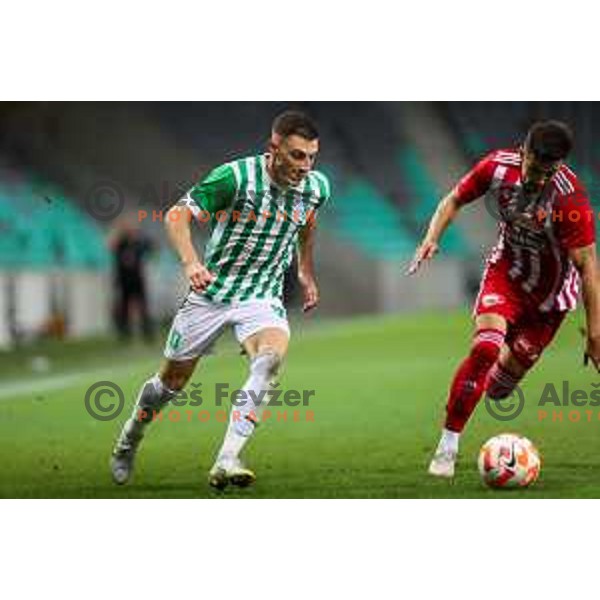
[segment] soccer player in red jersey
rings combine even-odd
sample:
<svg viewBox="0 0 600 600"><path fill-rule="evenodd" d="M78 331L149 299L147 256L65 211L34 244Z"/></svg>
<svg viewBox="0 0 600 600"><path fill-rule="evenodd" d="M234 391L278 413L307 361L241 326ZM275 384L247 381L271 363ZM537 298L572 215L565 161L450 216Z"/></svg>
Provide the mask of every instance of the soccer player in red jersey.
<svg viewBox="0 0 600 600"><path fill-rule="evenodd" d="M568 312L575 309L581 287L587 322L587 344L585 356L598 370L600 363L600 288L598 283L595 238L595 215L583 186L565 162L573 146L573 136L568 126L555 120L534 124L520 148L492 152L476 165L440 203L430 223L427 234L416 252L410 271L414 273L438 252L441 236L463 207L487 194L489 205L498 213L499 239L487 259L480 290L474 307L475 331L470 353L457 370L450 389L445 426L429 470L432 475L450 478L454 476L460 436L483 394L496 401L508 398L526 374L536 364L546 347L551 343Z"/></svg>

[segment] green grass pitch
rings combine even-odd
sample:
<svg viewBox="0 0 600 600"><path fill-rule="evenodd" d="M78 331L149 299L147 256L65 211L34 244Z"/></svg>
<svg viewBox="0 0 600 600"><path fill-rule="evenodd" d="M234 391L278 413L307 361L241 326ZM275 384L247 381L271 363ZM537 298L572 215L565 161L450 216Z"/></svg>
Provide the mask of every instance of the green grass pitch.
<svg viewBox="0 0 600 600"><path fill-rule="evenodd" d="M282 384L287 389L313 389L317 392L310 405L315 422L272 422L262 427L247 449L246 458L259 477L255 488L217 493L207 487L206 476L222 438L225 425L216 421L169 422L157 423L149 432L140 453L134 482L122 489L111 484L108 468L109 452L122 418L112 422L95 422L84 409L85 390L96 381L108 379L122 386L130 403L140 383L155 370L161 352L117 346L105 341L42 347L7 355L0 362L0 453L3 459L0 475L0 497L133 498L482 498L600 497L600 457L598 443L600 409L593 408L593 422L569 423L565 407L563 422L539 421L537 403L546 382L570 381L571 389L591 390L598 377L581 366L582 345L577 329L581 316L571 316L554 345L523 386L527 402L524 412L510 424L496 422L481 404L463 440L462 456L455 482L432 480L425 471L438 436L448 384L455 368L469 347L471 325L467 314L457 313L436 315L366 318L296 328ZM541 450L543 462L541 480L530 490L494 492L481 486L476 466L477 451L485 439L508 430L528 436ZM222 354L208 359L193 381L204 383L204 408L215 413L214 398L208 393L218 381L241 387L246 365L231 343L222 346ZM54 368L50 373L36 375L23 368L35 353L47 353Z"/></svg>

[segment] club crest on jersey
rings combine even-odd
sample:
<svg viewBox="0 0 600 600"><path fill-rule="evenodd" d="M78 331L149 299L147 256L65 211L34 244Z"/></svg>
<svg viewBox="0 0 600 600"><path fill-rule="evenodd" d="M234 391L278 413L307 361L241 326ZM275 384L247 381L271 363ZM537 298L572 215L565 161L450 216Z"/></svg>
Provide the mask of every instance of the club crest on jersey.
<svg viewBox="0 0 600 600"><path fill-rule="evenodd" d="M293 207L293 211L292 215L293 221L299 225L306 225L306 211L304 203L301 198L295 201Z"/></svg>

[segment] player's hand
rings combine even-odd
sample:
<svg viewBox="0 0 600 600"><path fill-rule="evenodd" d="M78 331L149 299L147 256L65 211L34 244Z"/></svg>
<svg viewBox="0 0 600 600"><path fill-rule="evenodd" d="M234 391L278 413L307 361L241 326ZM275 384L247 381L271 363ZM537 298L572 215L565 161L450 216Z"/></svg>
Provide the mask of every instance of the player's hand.
<svg viewBox="0 0 600 600"><path fill-rule="evenodd" d="M584 359L584 365L587 367L591 361L595 369L600 373L600 336L588 336L587 339L586 349Z"/></svg>
<svg viewBox="0 0 600 600"><path fill-rule="evenodd" d="M417 249L411 264L408 270L408 275L413 275L419 270L423 263L432 259L439 251L439 245L433 241L425 240Z"/></svg>
<svg viewBox="0 0 600 600"><path fill-rule="evenodd" d="M303 291L303 312L308 313L317 307L319 302L319 292L318 287L314 278L300 274L299 277L299 281Z"/></svg>
<svg viewBox="0 0 600 600"><path fill-rule="evenodd" d="M184 265L184 270L192 288L196 292L201 293L214 281L215 277L207 268L198 261L195 261Z"/></svg>

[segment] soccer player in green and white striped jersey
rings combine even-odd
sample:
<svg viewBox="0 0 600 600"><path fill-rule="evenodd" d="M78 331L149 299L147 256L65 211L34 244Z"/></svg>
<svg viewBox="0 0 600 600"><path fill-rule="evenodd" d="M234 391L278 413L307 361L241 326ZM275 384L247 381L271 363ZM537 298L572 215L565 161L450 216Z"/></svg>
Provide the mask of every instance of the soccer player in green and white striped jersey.
<svg viewBox="0 0 600 600"><path fill-rule="evenodd" d="M229 484L247 486L254 482L256 475L240 461L240 452L254 431L268 397L265 393L277 374L288 348L289 327L282 297L284 276L296 250L298 255L298 277L303 290L305 312L314 309L320 300L313 267L313 252L316 214L331 195L328 179L313 168L319 149L318 131L313 121L301 112L287 111L274 120L269 150L266 154L248 157L220 166L194 187L169 211L166 221L169 238L180 258L192 289L175 318L165 348L165 361L160 371L142 387L133 413L123 429L113 451L111 466L115 483L124 484L131 478L136 453L148 422L187 384L200 358L207 353L229 325L251 361L248 378L242 390L248 400L231 412L226 435L209 478L210 485L222 489ZM202 262L191 242L190 225L192 218L210 224L211 234ZM257 407L256 398L264 398Z"/></svg>

